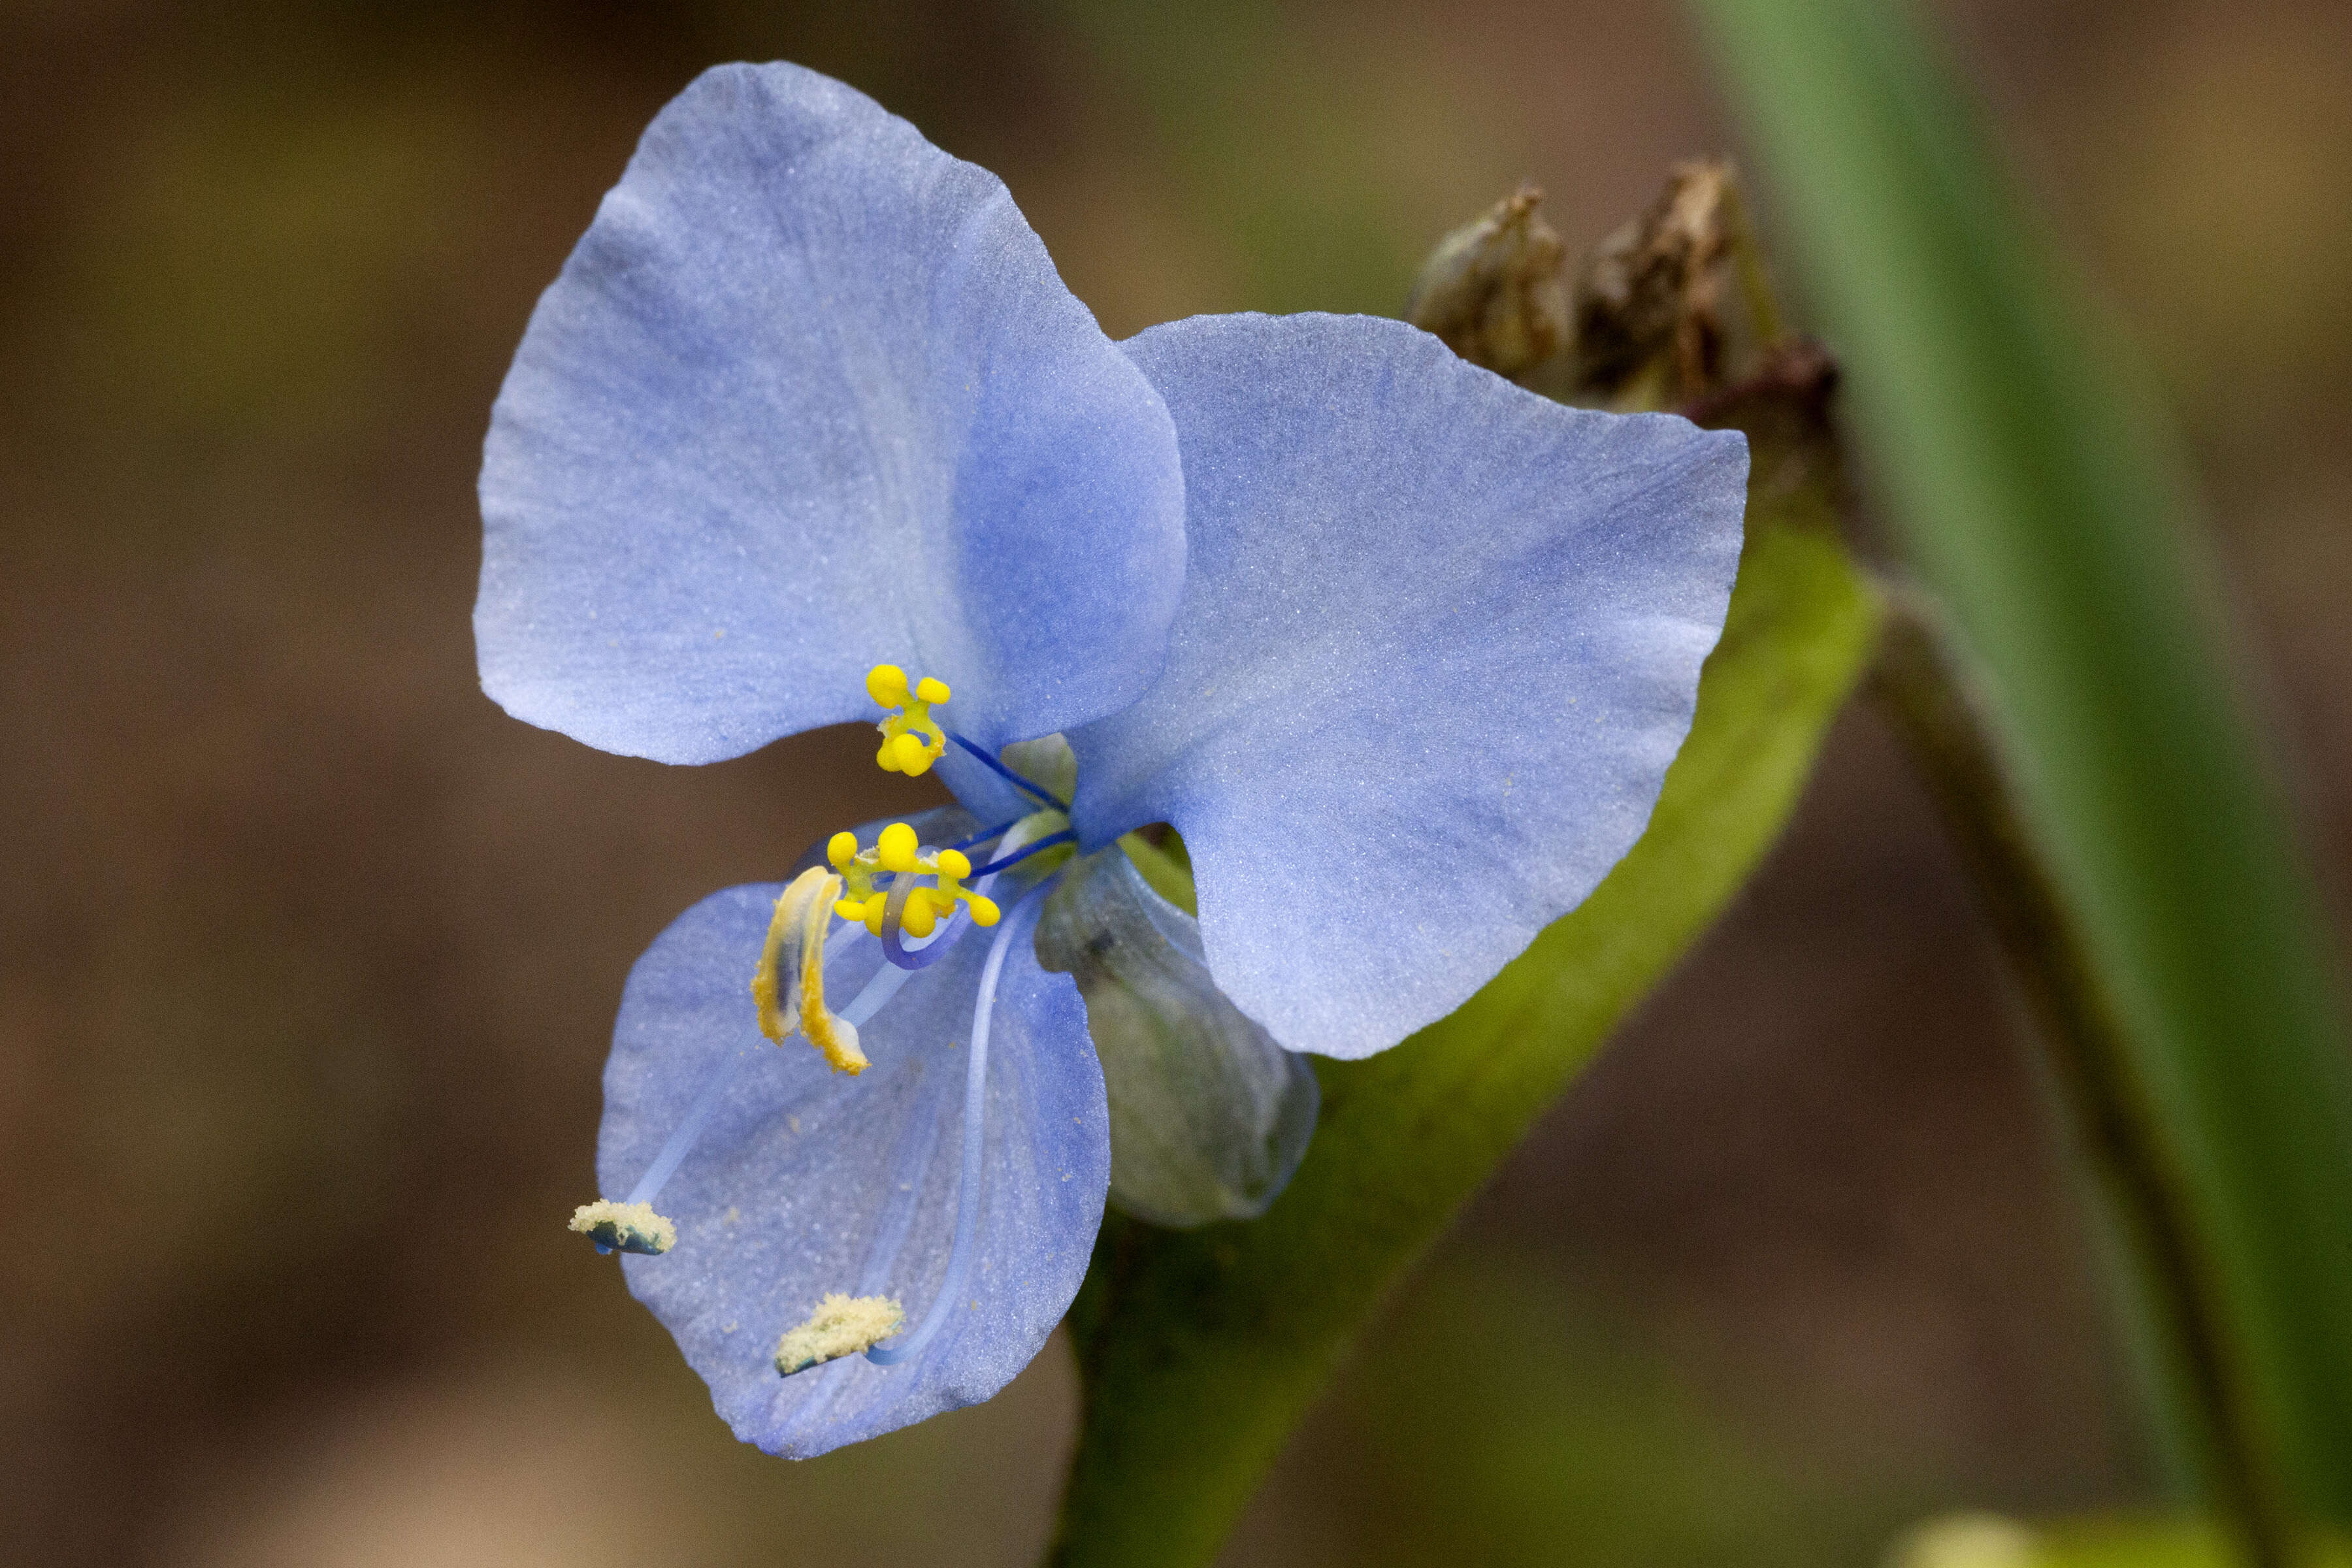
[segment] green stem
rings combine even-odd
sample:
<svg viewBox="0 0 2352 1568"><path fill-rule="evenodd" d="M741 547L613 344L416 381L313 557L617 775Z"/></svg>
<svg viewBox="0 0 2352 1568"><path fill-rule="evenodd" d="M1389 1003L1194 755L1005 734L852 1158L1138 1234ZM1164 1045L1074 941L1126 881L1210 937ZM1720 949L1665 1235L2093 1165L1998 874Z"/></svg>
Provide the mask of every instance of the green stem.
<svg viewBox="0 0 2352 1568"><path fill-rule="evenodd" d="M1913 592L1891 591L1880 654L1868 688L1902 738L1969 868L2036 1022L2075 1131L2138 1268L2184 1414L2192 1424L2211 1504L2235 1531L2244 1560L2252 1568L2284 1568L2305 1561L2282 1472L2266 1439L2241 1349L2233 1341L2215 1268L2175 1155L2131 1068L2132 1057L2118 1015L2087 952L2084 938L2026 826L1988 728L1925 603Z"/></svg>

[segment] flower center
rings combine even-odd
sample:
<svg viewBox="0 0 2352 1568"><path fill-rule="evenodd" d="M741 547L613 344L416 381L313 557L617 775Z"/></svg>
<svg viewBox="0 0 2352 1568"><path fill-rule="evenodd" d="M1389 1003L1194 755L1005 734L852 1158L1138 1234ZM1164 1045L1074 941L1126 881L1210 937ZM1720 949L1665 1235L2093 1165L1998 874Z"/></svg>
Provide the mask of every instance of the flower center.
<svg viewBox="0 0 2352 1568"><path fill-rule="evenodd" d="M861 921L870 933L880 937L898 879L907 879L907 898L901 901L899 922L904 931L918 938L930 936L940 918L952 914L959 901L968 905L973 922L983 927L995 925L1000 914L995 902L959 885L972 873L971 862L959 847L923 849L911 826L900 821L882 829L874 847L860 850L854 833L837 832L827 844L827 858L844 888L832 910L843 920ZM886 889L876 885L884 875L894 886ZM933 878L931 887L921 886L919 878Z"/></svg>

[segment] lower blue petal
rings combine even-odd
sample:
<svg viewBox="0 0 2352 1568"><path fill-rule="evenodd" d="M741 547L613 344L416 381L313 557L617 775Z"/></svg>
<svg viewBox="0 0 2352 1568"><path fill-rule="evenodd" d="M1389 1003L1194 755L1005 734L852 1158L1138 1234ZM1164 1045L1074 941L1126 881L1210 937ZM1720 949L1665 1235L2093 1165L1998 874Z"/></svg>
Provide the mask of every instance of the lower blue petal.
<svg viewBox="0 0 2352 1568"><path fill-rule="evenodd" d="M772 1364L776 1341L831 1292L898 1297L912 1323L928 1312L948 1261L955 1215L966 1059L976 987L989 945L977 932L935 968L915 974L860 1034L872 1066L856 1079L835 1074L800 1037L772 1046L757 1032L748 985L780 887L730 888L688 910L658 938L632 971L616 1026L597 1165L604 1192L618 1198L637 1181L714 1071L738 1054L748 1058L704 1136L654 1203L679 1229L669 1254L623 1259L631 1289L668 1328L736 1436L772 1453L804 1458L992 1395L1037 1353L1074 1296L1087 1266L1109 1179L1105 1087L1076 989L1066 976L1040 971L1026 942L1007 954L988 1069L986 1152L971 1302L913 1363L886 1370L856 1355L784 1378ZM880 963L878 943L861 937L827 964L828 1001L845 1005Z"/></svg>

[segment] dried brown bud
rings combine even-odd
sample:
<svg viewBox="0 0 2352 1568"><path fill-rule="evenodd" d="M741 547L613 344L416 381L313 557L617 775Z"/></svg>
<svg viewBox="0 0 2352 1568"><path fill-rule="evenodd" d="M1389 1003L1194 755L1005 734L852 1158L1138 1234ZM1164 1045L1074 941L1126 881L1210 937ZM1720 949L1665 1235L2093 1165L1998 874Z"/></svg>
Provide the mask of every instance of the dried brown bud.
<svg viewBox="0 0 2352 1568"><path fill-rule="evenodd" d="M1615 392L1652 363L1666 359L1678 398L1695 395L1711 383L1721 351L1721 266L1736 236L1736 196L1730 165L1718 162L1694 162L1675 166L1664 192L1648 212L1604 238L1578 268L1574 299L1578 383L1589 390Z"/></svg>
<svg viewBox="0 0 2352 1568"><path fill-rule="evenodd" d="M1558 236L1537 213L1542 192L1530 184L1441 240L1419 272L1406 304L1406 319L1440 337L1463 358L1513 377L1557 353L1566 342L1568 321L1566 295L1561 278L1566 248Z"/></svg>

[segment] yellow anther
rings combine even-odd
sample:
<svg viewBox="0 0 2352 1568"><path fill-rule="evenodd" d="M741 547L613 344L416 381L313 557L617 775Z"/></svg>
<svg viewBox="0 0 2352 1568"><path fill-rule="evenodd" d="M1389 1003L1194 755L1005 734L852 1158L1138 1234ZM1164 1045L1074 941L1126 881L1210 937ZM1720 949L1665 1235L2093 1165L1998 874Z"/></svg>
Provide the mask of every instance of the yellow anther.
<svg viewBox="0 0 2352 1568"><path fill-rule="evenodd" d="M919 841L910 825L901 822L889 825L881 831L876 846L880 864L885 869L897 873L915 872L922 868L919 859Z"/></svg>
<svg viewBox="0 0 2352 1568"><path fill-rule="evenodd" d="M985 927L995 924L999 910L991 900L959 886L961 879L972 872L970 860L962 852L950 848L937 851L932 859L936 887L919 890L908 902L908 914L911 916L918 899L925 901L940 915L950 913L958 901L965 902L976 924ZM919 931L910 917L906 922L908 929L919 936L926 933L928 926Z"/></svg>
<svg viewBox="0 0 2352 1568"><path fill-rule="evenodd" d="M856 1075L870 1064L860 1048L856 1028L827 1009L823 991L826 935L843 888L842 879L822 868L811 868L793 880L779 899L751 985L760 1028L768 1038L780 1044L796 1028L818 1048L835 1070Z"/></svg>
<svg viewBox="0 0 2352 1568"><path fill-rule="evenodd" d="M838 873L847 868L858 852L856 836L848 831L841 831L831 837L827 846L827 859Z"/></svg>
<svg viewBox="0 0 2352 1568"><path fill-rule="evenodd" d="M918 776L927 772L946 749L946 733L929 712L930 706L948 701L951 694L948 684L933 677L924 677L910 689L904 669L885 663L872 668L866 679L866 690L877 705L890 710L877 726L883 738L877 754L877 764L885 771Z"/></svg>
<svg viewBox="0 0 2352 1568"><path fill-rule="evenodd" d="M889 742L894 767L887 771L897 771L911 776L919 776L929 770L935 756L925 742L913 733L902 733Z"/></svg>

